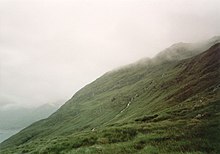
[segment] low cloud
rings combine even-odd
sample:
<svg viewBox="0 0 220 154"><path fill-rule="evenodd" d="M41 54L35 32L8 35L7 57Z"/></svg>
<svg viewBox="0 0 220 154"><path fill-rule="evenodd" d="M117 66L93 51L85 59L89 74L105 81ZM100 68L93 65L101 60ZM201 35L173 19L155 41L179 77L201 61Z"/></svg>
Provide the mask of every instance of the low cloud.
<svg viewBox="0 0 220 154"><path fill-rule="evenodd" d="M27 106L38 106L42 104L59 100L68 100L78 90L98 77L106 72L122 65L128 64L144 57L152 57L165 48L176 42L192 42L201 41L210 38L215 35L220 35L220 19L218 15L220 8L220 1L216 0L198 0L190 1L180 0L176 1L166 0L151 0L147 1L141 0L95 0L91 1L83 0L24 0L0 0L0 95L0 106L12 103Z"/></svg>

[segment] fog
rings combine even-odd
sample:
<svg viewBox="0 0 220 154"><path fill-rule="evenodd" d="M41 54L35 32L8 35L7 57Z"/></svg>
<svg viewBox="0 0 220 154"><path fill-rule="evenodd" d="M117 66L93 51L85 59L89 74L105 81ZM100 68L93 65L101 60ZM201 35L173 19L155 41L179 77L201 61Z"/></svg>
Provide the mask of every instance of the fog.
<svg viewBox="0 0 220 154"><path fill-rule="evenodd" d="M220 15L219 17L220 4L219 0L147 0L0 0L0 107L25 106L38 106L45 103L64 102L70 98L75 92L101 75L106 72L122 65L128 64L145 57L152 57L165 48L177 42L195 42L205 40L216 35L220 35Z"/></svg>

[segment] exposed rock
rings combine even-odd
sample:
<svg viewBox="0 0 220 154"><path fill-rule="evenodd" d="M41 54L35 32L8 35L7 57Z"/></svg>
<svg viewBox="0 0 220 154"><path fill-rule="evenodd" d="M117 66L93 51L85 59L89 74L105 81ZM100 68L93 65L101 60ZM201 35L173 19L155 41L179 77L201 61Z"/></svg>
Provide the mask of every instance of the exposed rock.
<svg viewBox="0 0 220 154"><path fill-rule="evenodd" d="M139 97L138 93L137 95L136 93L135 97Z"/></svg>
<svg viewBox="0 0 220 154"><path fill-rule="evenodd" d="M202 116L203 115L199 114L194 118L200 119Z"/></svg>

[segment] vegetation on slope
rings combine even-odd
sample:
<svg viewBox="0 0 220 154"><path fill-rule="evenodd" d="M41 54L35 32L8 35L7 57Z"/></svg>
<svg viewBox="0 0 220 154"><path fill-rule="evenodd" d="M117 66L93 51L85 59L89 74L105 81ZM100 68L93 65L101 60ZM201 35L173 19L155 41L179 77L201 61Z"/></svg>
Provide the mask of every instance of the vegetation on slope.
<svg viewBox="0 0 220 154"><path fill-rule="evenodd" d="M220 153L220 120L220 96L219 91L220 83L219 79L220 67L220 44L216 44L206 51L194 57L180 61L174 60L165 61L160 65L149 63L127 67L107 73L75 94L71 99L56 112L47 119L42 120L30 126L1 144L2 153L87 153Z"/></svg>

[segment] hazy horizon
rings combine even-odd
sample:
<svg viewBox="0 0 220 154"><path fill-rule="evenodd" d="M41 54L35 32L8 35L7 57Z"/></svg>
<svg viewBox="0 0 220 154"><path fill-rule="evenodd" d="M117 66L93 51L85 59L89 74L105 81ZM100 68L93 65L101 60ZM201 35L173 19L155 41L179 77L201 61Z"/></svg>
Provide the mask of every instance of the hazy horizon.
<svg viewBox="0 0 220 154"><path fill-rule="evenodd" d="M182 42L199 42L220 34L220 19L216 16L219 12L220 8L220 1L216 0L197 0L189 1L179 0L175 1L167 0L150 0L146 1L142 0L76 0L72 1L64 0L0 0L0 107L20 106L39 106L46 103L50 103L62 101L70 99L74 93L106 72L123 65L131 63L145 57L152 57L164 49L175 43Z"/></svg>

